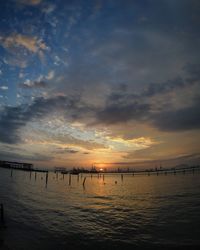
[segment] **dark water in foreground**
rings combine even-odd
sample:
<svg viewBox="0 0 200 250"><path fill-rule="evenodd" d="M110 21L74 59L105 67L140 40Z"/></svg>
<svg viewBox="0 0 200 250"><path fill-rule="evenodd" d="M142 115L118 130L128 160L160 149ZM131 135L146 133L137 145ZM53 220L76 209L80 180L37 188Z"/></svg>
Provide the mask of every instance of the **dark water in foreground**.
<svg viewBox="0 0 200 250"><path fill-rule="evenodd" d="M135 249L145 247L155 248L159 246L175 247L200 246L200 174L170 174L161 176L139 176L125 175L122 183L120 175L105 175L105 180L93 176L93 178L87 177L84 190L82 183L84 178L77 180L77 176L72 176L71 186L68 185L68 175L63 181L60 175L57 181L53 172L49 176L48 188L45 188L45 174L37 174L36 182L33 174L31 179L28 172L14 171L11 179L9 170L0 168L0 202L4 203L7 229L0 229L0 239L4 239L6 246L10 249L28 249L32 250L39 249L86 249L90 248L103 249Z"/></svg>

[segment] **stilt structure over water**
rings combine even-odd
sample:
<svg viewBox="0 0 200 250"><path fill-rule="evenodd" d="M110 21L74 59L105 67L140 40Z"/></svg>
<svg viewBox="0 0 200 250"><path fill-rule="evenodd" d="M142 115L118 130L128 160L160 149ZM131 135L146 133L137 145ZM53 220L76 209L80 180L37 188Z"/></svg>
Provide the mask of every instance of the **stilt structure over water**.
<svg viewBox="0 0 200 250"><path fill-rule="evenodd" d="M34 170L33 164L29 163L16 162L6 161L1 161L0 159L0 166L1 168L5 168L19 170L27 171L42 172L48 172L47 170L35 169Z"/></svg>

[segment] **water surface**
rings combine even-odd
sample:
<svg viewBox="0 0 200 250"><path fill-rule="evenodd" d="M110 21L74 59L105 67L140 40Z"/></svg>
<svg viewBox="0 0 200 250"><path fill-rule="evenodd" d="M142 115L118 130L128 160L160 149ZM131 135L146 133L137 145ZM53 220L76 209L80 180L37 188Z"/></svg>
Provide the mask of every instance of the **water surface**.
<svg viewBox="0 0 200 250"><path fill-rule="evenodd" d="M82 184L84 176L78 180L76 176L72 176L71 187L68 183L68 176L59 175L57 180L55 173L50 173L47 188L45 186L45 173L37 173L37 179L32 173L31 180L29 172L14 171L11 178L9 169L0 169L0 202L4 204L7 229L0 231L1 235L7 247L15 250L28 249L32 250L39 249L79 249L84 248L119 249L149 247L153 248L162 246L173 247L200 246L200 225L199 221L200 213L200 174L173 174L154 176L140 176L124 175L123 182L120 175L114 174L106 174L104 180L95 176L86 175L85 189Z"/></svg>

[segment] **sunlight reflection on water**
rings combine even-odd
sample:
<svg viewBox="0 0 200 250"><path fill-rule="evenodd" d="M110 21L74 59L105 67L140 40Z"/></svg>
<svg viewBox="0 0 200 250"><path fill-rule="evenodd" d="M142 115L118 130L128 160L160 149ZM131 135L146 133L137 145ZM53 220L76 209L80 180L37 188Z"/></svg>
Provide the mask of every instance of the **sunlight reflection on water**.
<svg viewBox="0 0 200 250"><path fill-rule="evenodd" d="M5 242L11 249L56 249L72 249L91 246L99 246L104 247L117 246L122 248L136 246L147 246L168 245L172 246L185 245L200 245L199 236L200 232L198 220L200 215L199 209L200 203L200 190L199 173L195 174L159 176L139 176L125 175L122 182L120 175L114 174L109 174L105 175L105 179L101 178L87 176L85 188L82 187L83 177L77 181L77 176L72 176L71 186L68 185L68 175L63 181L60 175L57 181L53 172L49 174L48 188L45 188L45 178L43 173L37 174L37 180L32 176L31 181L28 173L15 170L11 179L9 170L5 169L0 169L0 201L4 203L6 214L6 218L7 228L4 232Z"/></svg>

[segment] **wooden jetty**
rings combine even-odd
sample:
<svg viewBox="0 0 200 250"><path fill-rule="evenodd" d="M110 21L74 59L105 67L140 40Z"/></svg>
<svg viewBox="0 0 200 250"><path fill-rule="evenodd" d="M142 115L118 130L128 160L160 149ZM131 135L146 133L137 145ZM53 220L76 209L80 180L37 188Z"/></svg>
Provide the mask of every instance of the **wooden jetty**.
<svg viewBox="0 0 200 250"><path fill-rule="evenodd" d="M45 170L39 169L35 169L33 166L33 164L29 163L18 162L6 161L0 161L0 166L1 168L5 168L13 170L13 169L16 170L28 171L33 172L45 172L45 173L49 171ZM11 174L12 176L12 171Z"/></svg>

